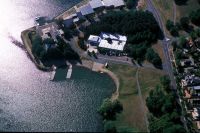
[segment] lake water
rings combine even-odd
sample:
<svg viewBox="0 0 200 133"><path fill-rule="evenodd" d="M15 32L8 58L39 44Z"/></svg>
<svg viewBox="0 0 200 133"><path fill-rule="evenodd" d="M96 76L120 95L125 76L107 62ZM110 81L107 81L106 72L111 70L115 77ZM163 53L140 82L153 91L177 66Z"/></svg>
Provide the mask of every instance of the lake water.
<svg viewBox="0 0 200 133"><path fill-rule="evenodd" d="M0 77L0 131L94 131L102 131L102 121L96 110L100 106L103 99L110 96L114 89L114 82L106 75L98 74L83 68L74 67L72 78L71 80L64 80L57 82L53 82L49 81L50 73L39 71L29 59L24 51L12 44L8 36L12 36L21 42L20 35L21 31L34 25L33 19L38 16L44 16L53 17L67 9L79 1L80 0L5 0L1 0L0 3Z"/></svg>

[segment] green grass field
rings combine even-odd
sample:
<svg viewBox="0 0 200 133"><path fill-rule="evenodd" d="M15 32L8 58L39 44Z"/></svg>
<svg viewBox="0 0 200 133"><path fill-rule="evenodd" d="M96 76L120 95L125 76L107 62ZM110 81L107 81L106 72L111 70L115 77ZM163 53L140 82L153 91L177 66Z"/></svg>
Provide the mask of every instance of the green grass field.
<svg viewBox="0 0 200 133"><path fill-rule="evenodd" d="M188 3L187 1L186 5L177 6L177 19L178 21L181 17L185 16L188 16L191 11L198 9L200 9L200 3L199 5L198 0L188 0Z"/></svg>
<svg viewBox="0 0 200 133"><path fill-rule="evenodd" d="M137 69L138 68L125 65L120 65L110 64L109 70L110 70L116 74L120 81L119 98L118 98L123 105L123 112L117 116L117 120L115 122L116 125L119 129L127 126L132 128L136 130L137 131L141 131L145 132L147 126L145 122L145 117L147 110L147 109L143 111L141 106L141 102L138 93L137 89L136 76ZM150 89L154 88L159 82L159 79L163 72L155 69L151 69L141 68L139 70L139 78L143 96L145 102L145 99L148 94Z"/></svg>

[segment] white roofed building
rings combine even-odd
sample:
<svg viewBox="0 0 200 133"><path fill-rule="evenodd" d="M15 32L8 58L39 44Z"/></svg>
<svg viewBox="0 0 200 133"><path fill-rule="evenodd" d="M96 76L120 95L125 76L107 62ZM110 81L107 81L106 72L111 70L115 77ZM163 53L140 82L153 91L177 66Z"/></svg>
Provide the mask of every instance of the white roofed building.
<svg viewBox="0 0 200 133"><path fill-rule="evenodd" d="M125 6L124 0L102 0L105 7L112 7L113 6L115 8L121 7Z"/></svg>
<svg viewBox="0 0 200 133"><path fill-rule="evenodd" d="M90 1L89 2L90 6L95 10L96 9L104 7L104 5L102 1L100 0L92 0Z"/></svg>
<svg viewBox="0 0 200 133"><path fill-rule="evenodd" d="M81 15L85 16L90 15L95 13L93 9L90 4L86 4L88 5L81 6L80 8L76 8L77 13L80 12L81 14Z"/></svg>
<svg viewBox="0 0 200 133"><path fill-rule="evenodd" d="M105 49L118 52L123 52L127 41L127 37L125 36L120 35L116 34L102 33L101 32L100 36L89 35L91 36L88 39L88 43L92 44L93 47L94 45L97 46L102 49Z"/></svg>

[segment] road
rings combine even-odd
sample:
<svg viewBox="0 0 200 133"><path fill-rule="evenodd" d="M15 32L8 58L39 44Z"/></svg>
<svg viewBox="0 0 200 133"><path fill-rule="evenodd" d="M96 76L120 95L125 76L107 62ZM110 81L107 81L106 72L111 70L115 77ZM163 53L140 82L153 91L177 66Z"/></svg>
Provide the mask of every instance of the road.
<svg viewBox="0 0 200 133"><path fill-rule="evenodd" d="M168 42L165 40L167 37L164 26L163 22L160 16L160 14L154 6L152 0L147 0L147 10L151 11L158 22L158 24L159 24L162 31L163 31L164 39L162 40L164 56L165 56L165 62L163 68L167 73L170 76L172 88L174 91L177 97L177 101L181 107L183 113L183 108L181 103L180 100L181 102L180 98L181 99L178 93L177 92L177 87L175 79L173 73L173 69L169 53L169 42ZM188 130L187 124L185 118L185 117L182 115L181 119L183 123L186 130L187 132ZM176 15L175 12L174 15ZM174 11L176 10L175 8Z"/></svg>

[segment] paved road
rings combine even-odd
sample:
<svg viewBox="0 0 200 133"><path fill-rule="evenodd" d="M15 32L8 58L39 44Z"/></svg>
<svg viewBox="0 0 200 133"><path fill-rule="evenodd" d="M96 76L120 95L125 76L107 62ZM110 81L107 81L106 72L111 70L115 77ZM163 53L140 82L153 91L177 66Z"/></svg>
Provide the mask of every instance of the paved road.
<svg viewBox="0 0 200 133"><path fill-rule="evenodd" d="M176 82L174 78L173 72L173 68L171 62L169 54L169 42L165 41L165 39L167 36L165 30L164 25L161 18L159 13L155 7L154 6L152 2L152 0L147 0L147 10L151 11L155 17L159 24L161 29L162 30L164 35L164 39L162 40L163 46L163 50L165 57L164 69L168 74L169 75L171 80L172 88L176 94L177 96L177 101L180 105L183 113L183 108L181 102L180 97L176 90L177 88ZM186 130L188 131L188 129L185 118L183 115L181 119L183 123Z"/></svg>

